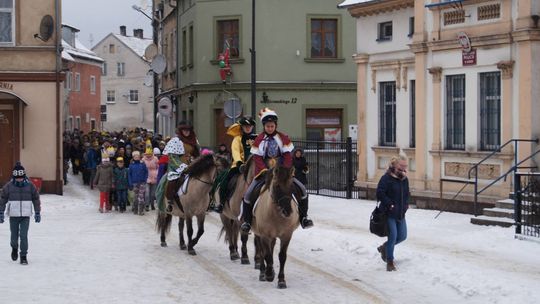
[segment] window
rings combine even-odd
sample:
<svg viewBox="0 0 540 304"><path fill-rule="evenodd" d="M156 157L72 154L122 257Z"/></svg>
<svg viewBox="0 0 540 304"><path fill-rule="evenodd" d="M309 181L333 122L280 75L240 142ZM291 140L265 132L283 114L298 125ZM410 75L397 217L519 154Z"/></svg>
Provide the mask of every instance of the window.
<svg viewBox="0 0 540 304"><path fill-rule="evenodd" d="M95 76L90 76L90 92L93 94L95 94L96 90L96 80Z"/></svg>
<svg viewBox="0 0 540 304"><path fill-rule="evenodd" d="M194 34L193 25L190 25L189 28L189 50L188 65L191 69L193 66L194 60L193 62L194 56Z"/></svg>
<svg viewBox="0 0 540 304"><path fill-rule="evenodd" d="M90 122L91 126L91 130L95 130L96 128L96 121L93 117Z"/></svg>
<svg viewBox="0 0 540 304"><path fill-rule="evenodd" d="M117 65L117 76L125 76L125 63L121 62L118 62Z"/></svg>
<svg viewBox="0 0 540 304"><path fill-rule="evenodd" d="M306 139L311 140L340 141L342 134L342 109L306 109Z"/></svg>
<svg viewBox="0 0 540 304"><path fill-rule="evenodd" d="M337 19L311 19L311 54L310 52L312 58L337 58Z"/></svg>
<svg viewBox="0 0 540 304"><path fill-rule="evenodd" d="M217 21L217 50L218 54L223 53L227 46L230 48L230 58L240 58L239 49L240 44L239 41L240 38L239 33L239 19L232 19L230 20L221 20Z"/></svg>
<svg viewBox="0 0 540 304"><path fill-rule="evenodd" d="M66 74L65 87L69 92L72 88L72 74L71 72L67 72Z"/></svg>
<svg viewBox="0 0 540 304"><path fill-rule="evenodd" d="M412 37L414 34L414 22L415 18L414 17L410 17L409 20L409 30L408 37Z"/></svg>
<svg viewBox="0 0 540 304"><path fill-rule="evenodd" d="M455 150L465 150L465 74L455 75L446 76L446 149Z"/></svg>
<svg viewBox="0 0 540 304"><path fill-rule="evenodd" d="M80 91L81 80L80 75L81 74L77 73L75 75L75 91Z"/></svg>
<svg viewBox="0 0 540 304"><path fill-rule="evenodd" d="M410 132L409 145L410 149L415 147L415 80L411 80L410 83L410 90L409 88L410 96Z"/></svg>
<svg viewBox="0 0 540 304"><path fill-rule="evenodd" d="M105 76L107 75L107 62L103 62L102 65L102 75Z"/></svg>
<svg viewBox="0 0 540 304"><path fill-rule="evenodd" d="M481 150L489 150L491 151L499 149L500 145L501 113L501 97L500 76L500 72L491 72L487 73L480 73L480 132L481 130L480 146Z"/></svg>
<svg viewBox="0 0 540 304"><path fill-rule="evenodd" d="M76 116L75 121L75 128L79 130L81 130L81 118L80 116Z"/></svg>
<svg viewBox="0 0 540 304"><path fill-rule="evenodd" d="M129 102L138 102L139 100L139 95L138 90L130 90L129 93Z"/></svg>
<svg viewBox="0 0 540 304"><path fill-rule="evenodd" d="M187 65L187 33L185 29L183 29L182 32L182 66L185 70L185 68Z"/></svg>
<svg viewBox="0 0 540 304"><path fill-rule="evenodd" d="M13 45L14 41L14 29L15 25L14 20L14 0L0 0L0 46Z"/></svg>
<svg viewBox="0 0 540 304"><path fill-rule="evenodd" d="M163 45L163 53L165 56L167 60L166 61L166 70L170 70L169 65L170 65L169 48L169 41L165 34Z"/></svg>
<svg viewBox="0 0 540 304"><path fill-rule="evenodd" d="M378 23L378 37L377 41L388 41L392 40L393 30L392 20L388 22Z"/></svg>
<svg viewBox="0 0 540 304"><path fill-rule="evenodd" d="M107 103L114 103L116 98L115 94L115 90L107 90L106 95L107 93L106 97Z"/></svg>
<svg viewBox="0 0 540 304"><path fill-rule="evenodd" d="M73 116L69 116L68 119L66 129L72 131L73 131Z"/></svg>
<svg viewBox="0 0 540 304"><path fill-rule="evenodd" d="M379 99L380 103L379 112L379 142L380 146L396 146L396 82L379 82Z"/></svg>
<svg viewBox="0 0 540 304"><path fill-rule="evenodd" d="M177 46L178 40L177 31L175 28L174 32L172 44L172 50L173 48L172 55L173 69L174 71L172 72L176 72L177 62Z"/></svg>
<svg viewBox="0 0 540 304"><path fill-rule="evenodd" d="M109 53L114 54L115 52L115 46L114 44L110 44L109 47Z"/></svg>

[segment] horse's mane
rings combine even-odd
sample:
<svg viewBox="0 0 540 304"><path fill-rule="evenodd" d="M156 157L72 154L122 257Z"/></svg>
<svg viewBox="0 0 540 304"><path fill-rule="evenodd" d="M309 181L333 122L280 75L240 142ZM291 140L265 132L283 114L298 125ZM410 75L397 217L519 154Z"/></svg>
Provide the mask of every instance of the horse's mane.
<svg viewBox="0 0 540 304"><path fill-rule="evenodd" d="M214 157L212 154L208 154L199 157L186 168L185 173L189 174L192 177L198 177L205 173L210 167L215 166Z"/></svg>
<svg viewBox="0 0 540 304"><path fill-rule="evenodd" d="M248 176L250 171L250 169L254 162L253 159L253 155L250 155L248 159L246 161L244 165L245 167L245 169L243 173L244 177L245 182L246 181L248 180Z"/></svg>

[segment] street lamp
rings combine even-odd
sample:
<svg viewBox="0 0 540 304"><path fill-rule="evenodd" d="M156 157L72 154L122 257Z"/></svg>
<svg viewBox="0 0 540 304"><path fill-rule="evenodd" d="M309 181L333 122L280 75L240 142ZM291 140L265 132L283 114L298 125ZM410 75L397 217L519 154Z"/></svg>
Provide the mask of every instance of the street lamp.
<svg viewBox="0 0 540 304"><path fill-rule="evenodd" d="M255 118L256 108L255 110L256 104L256 62L255 39L255 0L252 0L252 46L250 50L251 54L251 115L253 119Z"/></svg>
<svg viewBox="0 0 540 304"><path fill-rule="evenodd" d="M156 99L159 94L158 81L158 74L153 70L153 93L154 97L153 100L153 125L154 133L157 134L159 130L158 129L158 122L156 118L158 111L158 107ZM132 5L132 9L141 13L152 21L151 23L153 31L152 34L153 44L157 46L158 44L158 25L163 21L155 17L151 17L154 15L152 12L152 16L148 15L141 7L136 5Z"/></svg>

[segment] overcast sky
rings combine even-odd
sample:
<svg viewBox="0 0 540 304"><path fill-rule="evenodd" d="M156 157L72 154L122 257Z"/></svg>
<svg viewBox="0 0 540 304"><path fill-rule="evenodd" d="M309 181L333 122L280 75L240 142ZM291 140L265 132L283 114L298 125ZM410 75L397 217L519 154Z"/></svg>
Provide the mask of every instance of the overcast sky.
<svg viewBox="0 0 540 304"><path fill-rule="evenodd" d="M119 26L127 25L127 35L133 35L133 28L142 28L144 31L144 37L151 38L152 33L150 20L139 12L132 9L132 5L137 5L147 9L146 11L149 16L151 12L151 0L93 0L89 1L85 0L62 0L62 22L79 29L79 38L86 47L91 48L107 35L110 33L119 33Z"/></svg>

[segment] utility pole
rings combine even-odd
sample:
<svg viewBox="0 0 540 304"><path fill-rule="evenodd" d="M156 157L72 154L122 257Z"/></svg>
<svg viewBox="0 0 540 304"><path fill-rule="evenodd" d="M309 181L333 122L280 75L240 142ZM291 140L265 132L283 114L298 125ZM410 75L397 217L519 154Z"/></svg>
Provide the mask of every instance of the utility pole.
<svg viewBox="0 0 540 304"><path fill-rule="evenodd" d="M252 45L250 50L251 56L251 115L253 119L255 119L256 107L256 61L255 38L255 0L252 0Z"/></svg>

